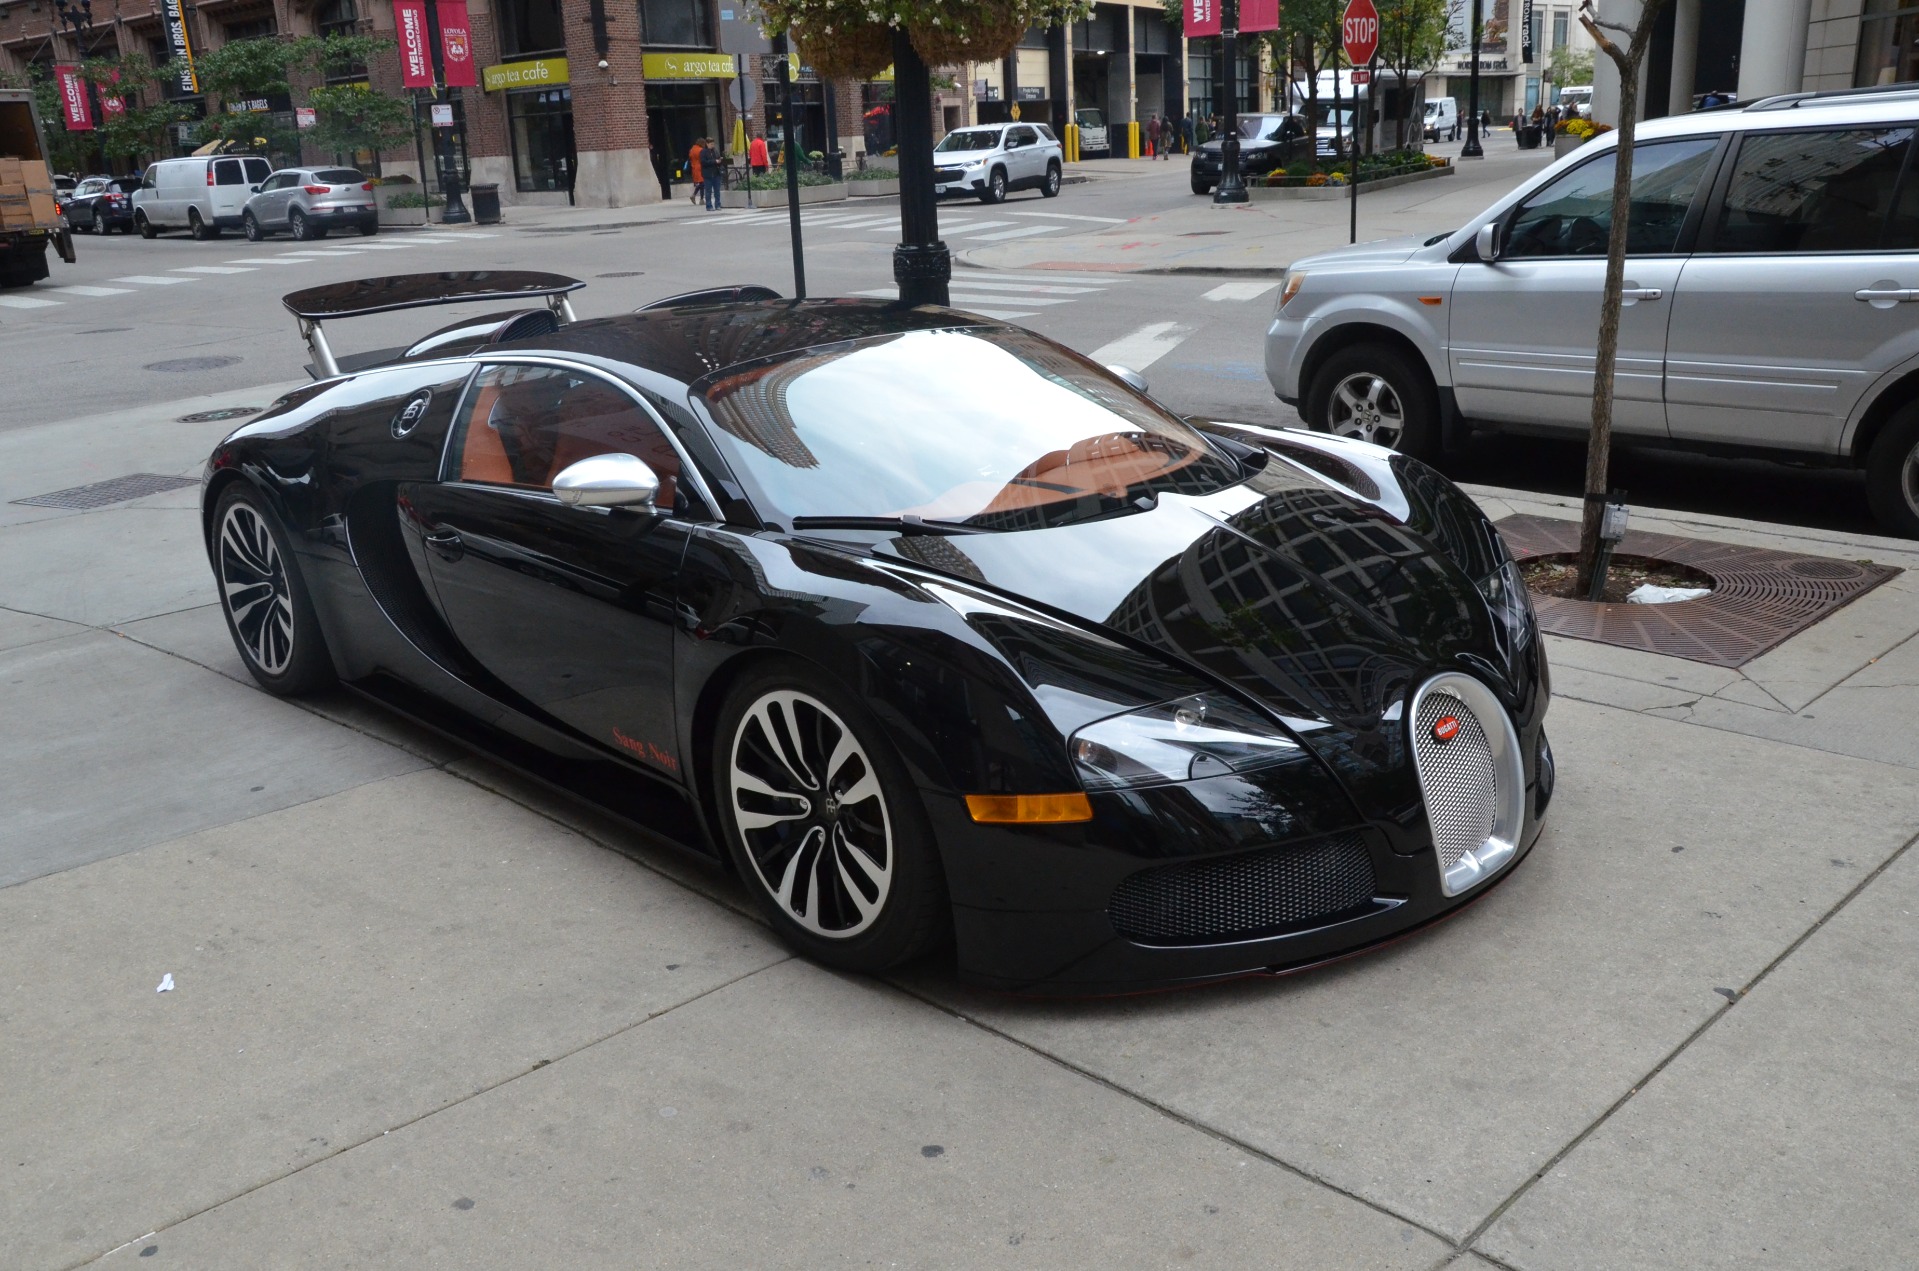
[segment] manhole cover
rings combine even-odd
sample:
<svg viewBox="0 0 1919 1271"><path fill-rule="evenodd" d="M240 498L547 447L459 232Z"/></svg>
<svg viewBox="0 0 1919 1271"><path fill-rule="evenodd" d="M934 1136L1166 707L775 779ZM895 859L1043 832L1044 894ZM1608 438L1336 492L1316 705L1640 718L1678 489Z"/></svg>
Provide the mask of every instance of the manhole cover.
<svg viewBox="0 0 1919 1271"><path fill-rule="evenodd" d="M238 357L228 356L211 356L167 360L144 365L142 369L159 372L182 373L218 369L238 363L243 359Z"/></svg>
<svg viewBox="0 0 1919 1271"><path fill-rule="evenodd" d="M162 492L199 485L199 478L187 478L147 473L136 473L104 481L12 501L19 505L78 510L94 509Z"/></svg>
<svg viewBox="0 0 1919 1271"><path fill-rule="evenodd" d="M177 418L176 422L189 423L214 422L250 416L259 413L262 408L251 406L237 406L194 413Z"/></svg>
<svg viewBox="0 0 1919 1271"><path fill-rule="evenodd" d="M1678 562L1712 576L1716 588L1710 595L1678 605L1599 604L1533 595L1542 631L1724 667L1741 666L1809 627L1899 573L1898 569L1868 562L1854 563L1744 546L1629 530L1617 550L1622 554ZM1517 515L1496 523L1517 558L1578 551L1579 522Z"/></svg>
<svg viewBox="0 0 1919 1271"><path fill-rule="evenodd" d="M643 271L613 271L613 272L598 273L595 277L604 279L611 278L622 278L643 276Z"/></svg>

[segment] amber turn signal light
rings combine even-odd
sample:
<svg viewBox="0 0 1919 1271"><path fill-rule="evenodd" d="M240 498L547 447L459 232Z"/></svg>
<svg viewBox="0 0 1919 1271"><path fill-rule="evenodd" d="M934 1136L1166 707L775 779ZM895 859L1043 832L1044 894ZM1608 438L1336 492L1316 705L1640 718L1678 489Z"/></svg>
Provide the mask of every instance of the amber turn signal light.
<svg viewBox="0 0 1919 1271"><path fill-rule="evenodd" d="M968 811L974 821L982 823L1006 823L1049 824L1083 822L1094 818L1090 803L1085 793L1077 792L1066 794L1012 795L965 795Z"/></svg>

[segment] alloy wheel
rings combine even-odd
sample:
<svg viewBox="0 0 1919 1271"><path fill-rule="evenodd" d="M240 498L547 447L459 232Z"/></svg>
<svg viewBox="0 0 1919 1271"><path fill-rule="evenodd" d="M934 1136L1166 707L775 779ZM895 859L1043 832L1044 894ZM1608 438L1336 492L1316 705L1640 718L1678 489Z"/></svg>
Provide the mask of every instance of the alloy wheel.
<svg viewBox="0 0 1919 1271"><path fill-rule="evenodd" d="M223 519L219 543L219 568L223 601L244 650L259 669L267 675L281 675L294 659L294 608L285 564L269 527L256 509L243 501L232 503Z"/></svg>
<svg viewBox="0 0 1919 1271"><path fill-rule="evenodd" d="M1396 449L1406 428L1404 407L1392 385L1383 377L1368 371L1348 375L1335 386L1328 403L1328 430L1336 435L1352 438Z"/></svg>
<svg viewBox="0 0 1919 1271"><path fill-rule="evenodd" d="M877 771L848 724L818 699L797 690L777 689L763 693L742 716L731 745L727 794L738 833L762 885L782 911L811 935L844 940L866 931L881 915L891 889L896 861L891 818Z"/></svg>
<svg viewBox="0 0 1919 1271"><path fill-rule="evenodd" d="M1915 444L1906 454L1899 475L1899 489L1908 508L1914 517L1919 517L1919 444Z"/></svg>

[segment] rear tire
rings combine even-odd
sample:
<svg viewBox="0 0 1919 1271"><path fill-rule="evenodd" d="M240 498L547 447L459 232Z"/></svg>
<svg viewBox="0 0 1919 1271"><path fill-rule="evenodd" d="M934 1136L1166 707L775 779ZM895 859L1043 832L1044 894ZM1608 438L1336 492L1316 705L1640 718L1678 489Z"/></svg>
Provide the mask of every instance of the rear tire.
<svg viewBox="0 0 1919 1271"><path fill-rule="evenodd" d="M318 237L311 226L305 214L297 209L289 213L289 229L292 237L297 241L311 241Z"/></svg>
<svg viewBox="0 0 1919 1271"><path fill-rule="evenodd" d="M1877 522L1890 533L1909 538L1919 538L1919 402L1913 402L1897 411L1875 441L1869 453L1866 470L1868 501Z"/></svg>
<svg viewBox="0 0 1919 1271"><path fill-rule="evenodd" d="M262 687L278 696L292 696L312 691L333 682L336 674L287 533L261 495L242 481L229 486L217 504L212 558L227 626L244 663Z"/></svg>
<svg viewBox="0 0 1919 1271"><path fill-rule="evenodd" d="M361 236L373 236L378 234L380 228L377 221L370 221L361 223L358 229Z"/></svg>
<svg viewBox="0 0 1919 1271"><path fill-rule="evenodd" d="M157 237L158 232L143 212L136 215L135 225L140 235L144 239L151 240Z"/></svg>
<svg viewBox="0 0 1919 1271"><path fill-rule="evenodd" d="M207 241L218 237L219 231L204 220L197 209L189 209L188 223L191 236L195 241Z"/></svg>
<svg viewBox="0 0 1919 1271"><path fill-rule="evenodd" d="M858 701L802 662L782 660L749 673L733 690L719 716L712 763L717 821L736 872L783 938L803 954L829 966L866 973L880 973L932 949L948 933L950 910L932 830L913 783L886 735Z"/></svg>
<svg viewBox="0 0 1919 1271"><path fill-rule="evenodd" d="M1402 353L1384 344L1364 343L1347 347L1332 354L1315 375L1307 402L1306 420L1310 428L1383 446L1422 459L1434 457L1439 448L1437 389L1423 366L1412 366Z"/></svg>

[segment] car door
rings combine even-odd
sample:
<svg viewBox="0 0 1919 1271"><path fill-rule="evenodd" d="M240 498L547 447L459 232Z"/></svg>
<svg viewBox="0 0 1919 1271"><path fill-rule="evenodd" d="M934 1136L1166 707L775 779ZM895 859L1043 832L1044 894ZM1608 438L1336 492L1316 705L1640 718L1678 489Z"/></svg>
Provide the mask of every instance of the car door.
<svg viewBox="0 0 1919 1271"><path fill-rule="evenodd" d="M300 178L299 172L282 171L272 175L262 185L262 198L256 210L256 219L269 231L285 228L292 192Z"/></svg>
<svg viewBox="0 0 1919 1271"><path fill-rule="evenodd" d="M1744 134L1696 249L1679 278L1668 343L1666 394L1673 437L1742 446L1835 452L1866 391L1879 377L1919 355L1919 182L1907 173L1915 129L1904 124Z"/></svg>
<svg viewBox="0 0 1919 1271"><path fill-rule="evenodd" d="M1458 406L1466 417L1582 433L1589 427L1594 366L1608 240L1615 154L1609 151L1545 184L1503 218L1495 261L1464 263L1456 276L1450 307L1449 359ZM1710 136L1644 144L1635 149L1613 425L1620 434L1666 437L1663 372L1671 299L1683 264L1682 237L1694 204L1700 200L1721 139Z"/></svg>
<svg viewBox="0 0 1919 1271"><path fill-rule="evenodd" d="M1016 125L1006 129L1004 146L1009 186L1020 186L1037 180L1040 175L1033 167L1038 151L1036 134L1029 126Z"/></svg>
<svg viewBox="0 0 1919 1271"><path fill-rule="evenodd" d="M671 778L682 774L673 690L674 606L679 566L691 529L706 512L697 496L682 487L681 459L657 422L631 391L594 371L563 365L508 362L485 366L469 391L450 441L441 482L404 492L425 535L430 581L447 625L470 657L521 700L510 704L556 721ZM659 517L632 510L564 507L551 492L552 479L573 462L603 453L631 453L648 463L660 478Z"/></svg>
<svg viewBox="0 0 1919 1271"><path fill-rule="evenodd" d="M208 191L209 198L203 215L213 218L237 218L246 199L251 193L242 161L236 158L222 158L214 162L214 181Z"/></svg>

